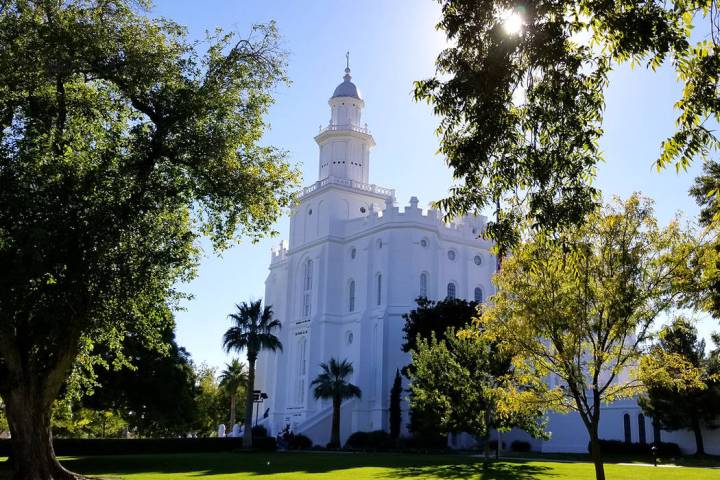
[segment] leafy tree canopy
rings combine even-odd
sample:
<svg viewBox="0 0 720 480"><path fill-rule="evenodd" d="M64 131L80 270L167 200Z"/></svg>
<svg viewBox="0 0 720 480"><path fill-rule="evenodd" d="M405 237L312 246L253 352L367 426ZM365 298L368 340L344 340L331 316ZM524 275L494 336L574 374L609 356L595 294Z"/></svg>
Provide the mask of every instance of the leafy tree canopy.
<svg viewBox="0 0 720 480"><path fill-rule="evenodd" d="M703 174L698 177L690 191L701 208L700 223L709 231L702 249L697 256L693 269L694 277L687 290L689 303L697 308L710 312L716 319L720 320L720 237L717 236L720 232L720 164L716 161L705 162Z"/></svg>
<svg viewBox="0 0 720 480"><path fill-rule="evenodd" d="M226 417L226 396L224 391L220 386L214 369L203 364L195 368L195 403L197 407L197 416L193 425L193 429L199 436L206 437L217 435L218 426L222 423Z"/></svg>
<svg viewBox="0 0 720 480"><path fill-rule="evenodd" d="M93 393L84 397L81 404L88 408L104 411L116 411L127 424L128 429L136 436L145 437L174 437L184 435L192 431L192 426L196 419L197 407L195 400L195 376L190 355L184 348L178 346L174 337L173 326L160 331L164 348L160 350L147 345L142 336L130 334L126 337L122 347L124 356L132 363L132 367L106 368L100 365L95 366L97 387L93 388ZM111 363L114 354L109 348L103 348L107 363Z"/></svg>
<svg viewBox="0 0 720 480"><path fill-rule="evenodd" d="M453 328L458 330L466 327L471 324L474 317L477 313L477 303L456 298L447 298L443 300L433 301L423 297L416 298L417 308L403 315L405 322L403 327L404 337L404 342L401 348L403 352L417 353L419 342L429 341L433 338L439 341L443 340L448 329ZM438 410L431 408L424 408L421 404L410 399L409 421L408 428L415 436L417 440L429 445L446 443L442 438L448 430L442 427L442 421ZM402 374L411 379L414 368L413 362L402 368ZM410 398L415 394L410 388Z"/></svg>
<svg viewBox="0 0 720 480"><path fill-rule="evenodd" d="M641 385L629 369L639 361L642 344L648 340L651 327L659 315L676 306L695 246L695 239L675 222L663 229L658 226L653 216L651 202L636 195L625 201L618 200L590 214L582 227L554 235L542 230L514 249L495 278L498 292L479 318L480 333L512 352L514 365L521 373L541 379L549 378L553 387L546 394L546 408L577 411L588 431L598 479L604 478L598 439L602 404L639 393Z"/></svg>
<svg viewBox="0 0 720 480"><path fill-rule="evenodd" d="M459 183L439 205L450 215L479 211L492 204L498 209L497 221L489 223L487 234L496 240L502 251L518 242L524 227L560 229L581 222L599 204L599 193L591 184L602 154L597 145L602 132L604 97L609 72L617 63L630 62L655 69L665 62L671 63L684 90L675 105L679 113L675 132L663 142L656 162L659 168L672 163L683 169L696 157L707 158L718 145L718 138L710 126L720 118L718 24L718 6L714 0L630 1L601 2L582 0L563 2L540 0L519 3L508 0L437 0L442 6L442 17L437 27L445 32L451 45L438 56L436 77L415 83L415 99L428 101L440 117L441 150ZM507 31L508 16L521 27L516 31ZM698 41L692 34L697 27L701 32Z"/></svg>
<svg viewBox="0 0 720 480"><path fill-rule="evenodd" d="M50 410L77 356L100 338L119 343L127 331L157 339L158 325L168 321L167 309L178 296L172 285L193 275L199 252L195 240L207 235L218 250L245 235L255 240L269 231L282 208L289 205L297 178L280 149L260 144L274 87L285 80L283 56L274 24L255 26L248 38L217 32L204 43L189 43L184 28L168 20L143 15L150 2L125 0L82 0L60 1L11 0L0 3L0 250L0 360L0 390L11 425L17 478L74 478L55 461L49 436Z"/></svg>
<svg viewBox="0 0 720 480"><path fill-rule="evenodd" d="M497 349L492 343L477 335L458 334L451 328L446 331L444 340L437 340L433 334L430 340L419 339L417 350L412 353L414 367L410 373L411 407L427 416L434 414L439 417L441 430L445 432L468 432L480 437L488 435L491 428L505 431L518 427L537 437L548 437L544 431L543 410L540 397L536 394L536 389L544 390L543 380L534 380L530 377L516 376L510 355ZM517 401L517 396L506 396L508 389L520 394L522 401Z"/></svg>
<svg viewBox="0 0 720 480"><path fill-rule="evenodd" d="M404 335L403 352L411 352L417 348L418 339L429 340L434 334L437 340L442 340L448 328L460 329L470 324L477 311L478 303L456 298L449 298L438 301L433 301L420 296L416 301L418 307L402 316L405 321L403 328Z"/></svg>

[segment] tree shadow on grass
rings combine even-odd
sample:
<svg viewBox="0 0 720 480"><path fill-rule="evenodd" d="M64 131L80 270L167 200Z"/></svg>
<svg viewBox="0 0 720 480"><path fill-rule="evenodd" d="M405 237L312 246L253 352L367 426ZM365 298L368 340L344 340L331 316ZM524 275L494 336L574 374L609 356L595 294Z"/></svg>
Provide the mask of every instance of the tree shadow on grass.
<svg viewBox="0 0 720 480"><path fill-rule="evenodd" d="M475 480L536 480L547 479L556 474L550 472L550 467L520 463L492 462L472 462L472 463L441 465L416 466L397 469L387 476L394 478L425 478Z"/></svg>
<svg viewBox="0 0 720 480"><path fill-rule="evenodd" d="M336 472L363 467L378 467L383 469L376 478L387 479L394 478L401 479L418 478L493 480L544 480L553 475L548 467L521 463L491 462L486 464L480 459L459 455L385 454L343 454L303 452L299 453L247 453L241 452L221 454L151 455L141 455L90 457L63 459L62 464L70 470L94 477L117 478L132 474L155 473L176 478L234 474L247 474L258 476L295 473L299 476L307 474Z"/></svg>

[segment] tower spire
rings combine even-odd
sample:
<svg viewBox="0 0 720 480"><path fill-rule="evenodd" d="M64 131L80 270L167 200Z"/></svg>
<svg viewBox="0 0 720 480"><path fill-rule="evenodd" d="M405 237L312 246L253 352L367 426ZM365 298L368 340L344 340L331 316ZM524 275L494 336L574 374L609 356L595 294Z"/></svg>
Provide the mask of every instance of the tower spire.
<svg viewBox="0 0 720 480"><path fill-rule="evenodd" d="M348 71L350 70L349 63L350 53L348 50L346 53L346 71Z"/></svg>

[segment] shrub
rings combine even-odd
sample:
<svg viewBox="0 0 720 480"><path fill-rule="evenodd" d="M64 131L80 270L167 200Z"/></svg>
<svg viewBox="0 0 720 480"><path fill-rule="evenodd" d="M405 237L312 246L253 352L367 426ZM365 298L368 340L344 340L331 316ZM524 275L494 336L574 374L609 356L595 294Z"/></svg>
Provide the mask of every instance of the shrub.
<svg viewBox="0 0 720 480"><path fill-rule="evenodd" d="M253 437L253 448L258 450L267 451L273 451L277 449L276 439L273 437L269 437Z"/></svg>
<svg viewBox="0 0 720 480"><path fill-rule="evenodd" d="M490 440L489 443L490 450L493 451L497 450L498 442L495 438L494 440ZM501 444L501 450L505 450L506 448L506 443L503 441Z"/></svg>
<svg viewBox="0 0 720 480"><path fill-rule="evenodd" d="M651 449L654 444L629 443L619 440L608 440L600 439L601 454L608 454L644 455L651 455ZM681 456L681 451L678 444L662 442L657 444L658 449L657 454L661 457L676 457ZM588 452L591 452L591 444L588 442Z"/></svg>
<svg viewBox="0 0 720 480"><path fill-rule="evenodd" d="M654 445L658 446L657 455L661 457L674 458L682 456L681 449L677 443L667 442L659 442L661 443L653 444L649 445L650 449Z"/></svg>
<svg viewBox="0 0 720 480"><path fill-rule="evenodd" d="M394 447L394 442L388 432L381 430L378 430L369 432L368 437L368 444L369 448L382 450L391 449Z"/></svg>
<svg viewBox="0 0 720 480"><path fill-rule="evenodd" d="M298 434L291 437L287 448L294 450L304 450L312 448L313 444L310 438L302 434Z"/></svg>
<svg viewBox="0 0 720 480"><path fill-rule="evenodd" d="M400 439L399 444L402 448L413 450L421 450L425 451L430 450L447 450L447 446L448 440L446 435L438 434L434 435L420 434L415 434L410 437L404 437Z"/></svg>
<svg viewBox="0 0 720 480"><path fill-rule="evenodd" d="M376 430L378 431L366 432L353 432L346 442L345 447L350 449L363 450L384 450L393 449L395 445L394 442L388 433L382 430Z"/></svg>
<svg viewBox="0 0 720 480"><path fill-rule="evenodd" d="M520 441L516 440L511 443L511 450L514 452L529 452L531 448L531 446L529 442L525 441Z"/></svg>
<svg viewBox="0 0 720 480"><path fill-rule="evenodd" d="M255 425L252 429L252 434L253 438L261 438L266 437L268 436L266 427L262 425Z"/></svg>
<svg viewBox="0 0 720 480"><path fill-rule="evenodd" d="M368 447L368 440L369 436L368 432L359 431L351 434L346 442L345 447L352 449L364 449Z"/></svg>

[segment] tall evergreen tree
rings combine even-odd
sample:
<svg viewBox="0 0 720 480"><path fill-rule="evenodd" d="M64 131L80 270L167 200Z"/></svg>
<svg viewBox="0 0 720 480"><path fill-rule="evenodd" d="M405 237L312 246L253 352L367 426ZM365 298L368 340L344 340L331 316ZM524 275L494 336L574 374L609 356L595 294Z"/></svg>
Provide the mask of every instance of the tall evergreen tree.
<svg viewBox="0 0 720 480"><path fill-rule="evenodd" d="M248 359L248 371L245 404L244 420L243 447L248 448L252 447L252 427L253 393L255 377L255 364L261 350L282 351L282 344L273 332L281 327L281 322L273 318L273 312L271 306L262 307L262 300L247 303L236 304L237 311L229 316L234 325L226 331L223 338L223 346L226 352L237 351L235 352L245 351Z"/></svg>
<svg viewBox="0 0 720 480"><path fill-rule="evenodd" d="M693 432L696 444L696 454L703 455L705 451L702 430L720 427L720 363L715 356L705 355L705 341L698 338L697 328L684 318L676 318L672 324L662 329L658 343L652 347L650 353L643 358L641 371L643 380L648 391L640 397L640 404L646 414L652 417L659 427L666 430L688 429Z"/></svg>
<svg viewBox="0 0 720 480"><path fill-rule="evenodd" d="M396 373L390 394L389 411L389 421L390 435L393 440L398 438L400 434L402 418L401 404L402 386L402 381L399 370L400 369L396 369Z"/></svg>

